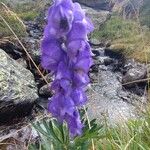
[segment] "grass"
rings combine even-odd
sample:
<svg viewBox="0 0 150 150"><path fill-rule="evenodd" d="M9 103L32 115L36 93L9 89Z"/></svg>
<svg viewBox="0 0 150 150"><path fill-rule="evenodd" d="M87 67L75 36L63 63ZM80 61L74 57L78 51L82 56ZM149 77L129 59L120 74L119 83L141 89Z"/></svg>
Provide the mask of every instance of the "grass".
<svg viewBox="0 0 150 150"><path fill-rule="evenodd" d="M118 127L110 127L106 126L104 127L105 133L105 138L100 139L96 142L97 150L150 150L150 113L148 112L147 111L146 117L142 119L133 121L133 120L121 126L121 125L116 126Z"/></svg>
<svg viewBox="0 0 150 150"><path fill-rule="evenodd" d="M17 35L17 36L22 37L26 36L26 29L23 23L15 13L9 10L6 6L1 3L0 4L0 14L7 22ZM2 19L1 17L0 19L0 38L4 37L13 36L12 34Z"/></svg>
<svg viewBox="0 0 150 150"><path fill-rule="evenodd" d="M118 16L112 16L112 18L105 23L99 30L95 30L92 35L93 38L95 38L99 39L103 41L111 41L111 47L114 51L118 51L123 53L126 57L130 58L134 58L139 61L144 62L145 62L145 55L144 50L147 54L147 57L150 62L150 32L148 28L141 28L137 22L132 20L125 20L122 18ZM142 29L142 34L141 32Z"/></svg>
<svg viewBox="0 0 150 150"><path fill-rule="evenodd" d="M40 10L39 5L39 3L31 3L33 2L29 3L17 4L14 9L14 10L21 19L25 21L32 21L39 15L40 11L38 10Z"/></svg>

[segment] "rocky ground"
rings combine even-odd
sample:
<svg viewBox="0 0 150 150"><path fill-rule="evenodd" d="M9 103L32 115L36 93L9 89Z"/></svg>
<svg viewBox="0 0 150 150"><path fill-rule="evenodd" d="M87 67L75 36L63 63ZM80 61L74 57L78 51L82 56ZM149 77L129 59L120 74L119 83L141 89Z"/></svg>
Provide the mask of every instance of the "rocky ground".
<svg viewBox="0 0 150 150"><path fill-rule="evenodd" d="M88 109L89 118L97 118L99 123L107 119L110 124L121 122L130 119L136 119L142 116L141 112L145 110L147 103L147 99L146 82L133 83L127 84L130 82L143 79L147 76L146 72L147 66L143 64L136 62L132 59L125 59L123 55L112 51L112 50L105 47L105 44L99 43L92 38L89 42L91 43L94 63L89 74L91 79L91 83L87 89L87 92L89 101L87 105ZM47 102L48 97L52 96L52 93L48 86L35 67L23 49L17 41L11 42L7 40L0 42L0 113L0 142L11 137L17 139L23 142L30 138L24 133L29 132L34 137L30 128L27 127L29 121L43 114L46 114ZM44 75L46 80L50 83L53 79L52 75L40 67L40 41L42 37L43 28L45 20L44 21L45 16L39 16L33 21L26 22L28 36L21 39L21 41L36 64ZM98 10L84 6L83 8L86 10L88 15L92 18L96 28L98 28L102 24L110 17L111 13L109 10ZM18 130L22 128L22 133L20 137Z"/></svg>

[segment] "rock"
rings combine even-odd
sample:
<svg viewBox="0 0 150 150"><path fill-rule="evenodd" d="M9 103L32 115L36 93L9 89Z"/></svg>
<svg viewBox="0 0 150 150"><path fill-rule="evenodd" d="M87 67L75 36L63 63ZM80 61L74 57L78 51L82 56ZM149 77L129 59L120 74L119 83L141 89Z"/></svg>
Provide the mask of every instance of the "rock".
<svg viewBox="0 0 150 150"><path fill-rule="evenodd" d="M98 59L99 56L103 57L105 54L105 50L102 48L98 48L96 49L92 49L92 53L94 54L93 58L96 59Z"/></svg>
<svg viewBox="0 0 150 150"><path fill-rule="evenodd" d="M92 47L93 46L101 47L105 47L104 42L100 42L98 39L91 37L90 36L89 43Z"/></svg>
<svg viewBox="0 0 150 150"><path fill-rule="evenodd" d="M26 21L25 24L27 27L27 29L26 29L29 35L29 37L31 37L35 39L41 39L42 37L44 26L45 21L44 16L44 14L42 20L41 18L39 22L39 17L37 17L35 21Z"/></svg>
<svg viewBox="0 0 150 150"><path fill-rule="evenodd" d="M39 86L40 88L45 85L45 81L46 80L49 84L50 83L55 79L53 79L54 77L52 73L49 73L43 77L45 78L45 80L43 79L44 78L39 78L35 81L39 82L36 84L38 84L38 88Z"/></svg>
<svg viewBox="0 0 150 150"><path fill-rule="evenodd" d="M98 59L101 65L107 65L105 66L109 65L114 62L112 58L105 56L103 57L99 57L99 59Z"/></svg>
<svg viewBox="0 0 150 150"><path fill-rule="evenodd" d="M107 120L109 124L112 124L121 123L129 119L135 119L139 117L140 116L140 112L139 106L141 106L140 108L144 108L142 106L144 106L146 102L146 98L144 96L142 97L132 93L125 90L123 90L122 85L119 78L121 78L121 74L119 73L115 73L109 70L106 70L99 68L99 74L97 77L98 82L90 85L92 86L87 90L89 101L87 105L88 109L88 114L90 118L96 118L101 122Z"/></svg>
<svg viewBox="0 0 150 150"><path fill-rule="evenodd" d="M25 37L27 38L22 39L22 41L30 55L31 55L32 58L37 64L40 63L40 40L29 37Z"/></svg>
<svg viewBox="0 0 150 150"><path fill-rule="evenodd" d="M48 73L45 77L45 78L49 84L51 82L55 79L52 78L54 78L52 73Z"/></svg>
<svg viewBox="0 0 150 150"><path fill-rule="evenodd" d="M91 84L92 83L98 83L98 75L100 74L93 72L95 73L90 73L89 75Z"/></svg>
<svg viewBox="0 0 150 150"><path fill-rule="evenodd" d="M17 40L13 40L10 38L11 39L7 38L9 39L2 39L0 42L0 49L2 49L14 59L20 59L18 58L22 57L23 54L21 50L20 49L21 46L20 45Z"/></svg>
<svg viewBox="0 0 150 150"><path fill-rule="evenodd" d="M95 58L95 59L101 55L99 51L97 50L92 50L93 55L94 54L93 58Z"/></svg>
<svg viewBox="0 0 150 150"><path fill-rule="evenodd" d="M143 64L142 64L135 62L135 60L133 59L131 59L126 62L124 67L126 71L125 75L123 77L122 82L124 83L131 82L142 79L146 78L147 72L146 66Z"/></svg>
<svg viewBox="0 0 150 150"><path fill-rule="evenodd" d="M32 108L34 103L38 97L37 92L37 88L35 83L34 78L31 72L23 67L18 63L7 55L4 51L0 49L0 124L5 123L9 122L7 121L12 121L13 118L21 117L29 114Z"/></svg>
<svg viewBox="0 0 150 150"><path fill-rule="evenodd" d="M123 83L125 83L132 82L137 80L144 79L146 76L146 69L139 66L138 68L138 66L135 68L133 68L127 71L128 72L124 75L123 79Z"/></svg>
<svg viewBox="0 0 150 150"><path fill-rule="evenodd" d="M41 96L48 97L52 96L52 92L50 88L50 85L47 85L47 84L43 86L39 89L39 95Z"/></svg>
<svg viewBox="0 0 150 150"><path fill-rule="evenodd" d="M90 72L94 72L97 73L99 69L99 64L95 64L91 66L90 71Z"/></svg>
<svg viewBox="0 0 150 150"><path fill-rule="evenodd" d="M16 62L17 62L25 68L27 68L27 63L25 59L21 58L17 59Z"/></svg>
<svg viewBox="0 0 150 150"><path fill-rule="evenodd" d="M85 11L87 16L90 18L94 25L95 29L99 29L99 27L105 23L111 16L111 13L108 11L102 10L98 10L90 8L91 7L82 6L82 7Z"/></svg>
<svg viewBox="0 0 150 150"><path fill-rule="evenodd" d="M76 2L80 2L78 3L83 4L87 6L99 9L105 10L109 10L109 12L112 8L114 4L113 5L112 1L108 0L73 0Z"/></svg>
<svg viewBox="0 0 150 150"><path fill-rule="evenodd" d="M126 19L136 18L137 14L139 14L141 6L143 5L144 0L132 0L128 1L124 0L120 0L122 1L116 1L114 7L113 6L113 11L117 11Z"/></svg>
<svg viewBox="0 0 150 150"><path fill-rule="evenodd" d="M12 7L12 8L16 8L16 6L25 5L36 5L34 4L41 2L38 0L13 0L13 2L12 4L12 0L6 0L4 1L5 3L6 4ZM50 3L51 2L53 1L51 0L42 0L42 4L43 8L45 5ZM41 5L40 6L41 8Z"/></svg>

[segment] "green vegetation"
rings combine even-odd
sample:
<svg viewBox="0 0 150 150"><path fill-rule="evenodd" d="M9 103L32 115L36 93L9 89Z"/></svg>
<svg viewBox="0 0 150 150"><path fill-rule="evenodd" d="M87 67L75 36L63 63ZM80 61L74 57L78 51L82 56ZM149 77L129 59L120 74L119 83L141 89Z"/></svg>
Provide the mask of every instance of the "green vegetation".
<svg viewBox="0 0 150 150"><path fill-rule="evenodd" d="M150 32L148 28L141 28L139 24L135 21L129 20L125 20L122 18L118 16L112 16L112 18L105 23L99 30L95 30L92 35L92 37L96 38L103 41L111 41L111 48L116 51L119 51L125 54L126 57L133 58L142 62L145 62L145 52L149 61L150 61Z"/></svg>
<svg viewBox="0 0 150 150"><path fill-rule="evenodd" d="M0 20L0 38L9 36L13 36L11 31L10 31L8 27L4 21L5 20L12 29L16 34L17 36L22 37L26 35L26 31L25 27L23 23L14 12L10 11L8 8L1 4L0 5L0 14L3 18L4 20L3 21L1 17Z"/></svg>
<svg viewBox="0 0 150 150"><path fill-rule="evenodd" d="M39 7L39 3L32 3L34 4L30 3L31 4L27 3L22 3L24 4L18 4L18 5L14 7L14 10L21 19L27 21L34 20L39 14L39 9L40 11Z"/></svg>
<svg viewBox="0 0 150 150"><path fill-rule="evenodd" d="M18 15L21 19L27 21L34 20L38 15L39 14L35 11L27 11L29 12L19 13Z"/></svg>
<svg viewBox="0 0 150 150"><path fill-rule="evenodd" d="M102 134L101 128L102 130L102 126L98 126L96 123L96 119L92 119L94 120L90 121L90 125L91 127L89 129L88 121L85 116L85 111L83 110L79 111L81 112L82 123L84 124L83 131L82 135L74 137L74 139L69 136L69 132L68 127L66 123L60 124L55 119L51 118L46 118L41 121L36 122L33 126L39 133L41 137L41 142L40 140L38 144L34 143L32 143L29 148L29 150L71 150L87 150L91 148L92 146L92 140L96 139L100 139L103 135L98 134L100 133Z"/></svg>
<svg viewBox="0 0 150 150"><path fill-rule="evenodd" d="M65 123L63 125L59 125L57 121L56 120L44 119L44 120L33 125L38 132L40 133L41 139L40 143L38 144L31 144L29 149L32 150L39 150L37 149L46 150L55 150L59 149L64 150L93 150L92 143L92 139L94 140L94 144L95 150L150 150L150 114L148 111L143 118L142 118L138 120L130 120L129 122L120 124L113 127L107 125L107 123L103 125L97 125L95 119L91 122L91 129L89 129L86 118L85 120L85 124L83 132L83 136L75 137L75 139L70 139L68 133L68 129Z"/></svg>
<svg viewBox="0 0 150 150"><path fill-rule="evenodd" d="M119 125L118 126L113 128L111 127L106 127L105 129L106 133L105 131L106 138L100 139L96 144L98 148L96 149L101 150L150 150L150 115L148 112L146 116L146 117L140 120L130 121L126 124L122 125L123 126Z"/></svg>

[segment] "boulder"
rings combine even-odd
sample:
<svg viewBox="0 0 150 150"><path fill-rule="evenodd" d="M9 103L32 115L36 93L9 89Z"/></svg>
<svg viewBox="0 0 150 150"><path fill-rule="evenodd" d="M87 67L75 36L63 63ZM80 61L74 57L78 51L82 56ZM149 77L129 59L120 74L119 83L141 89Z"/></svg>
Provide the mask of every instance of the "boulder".
<svg viewBox="0 0 150 150"><path fill-rule="evenodd" d="M34 78L31 72L23 67L23 66L11 58L1 49L0 50L0 124L7 123L15 118L24 116L29 114L32 108L34 103L38 97L36 84L35 83Z"/></svg>
<svg viewBox="0 0 150 150"><path fill-rule="evenodd" d="M121 78L121 74L112 72L113 71L101 69L99 66L99 73L98 75L94 77L94 81L88 89L87 91L88 97L89 100L87 105L88 109L88 114L90 118L90 119L97 118L98 122L102 123L102 122L107 120L109 125L113 125L115 124L122 123L130 119L136 119L140 116L141 116L143 110L146 103L146 97L142 96L139 96L133 93L123 89L119 78Z"/></svg>
<svg viewBox="0 0 150 150"><path fill-rule="evenodd" d="M126 72L124 76L123 77L122 82L125 83L131 82L142 79L146 78L147 73L147 69L145 65L143 64L141 64L134 61L136 60L132 59L128 59L130 60L126 61L124 68L125 68Z"/></svg>
<svg viewBox="0 0 150 150"><path fill-rule="evenodd" d="M74 2L79 2L81 4L91 7L103 10L109 10L109 12L112 8L114 4L115 3L111 3L113 2L109 0L74 0Z"/></svg>
<svg viewBox="0 0 150 150"><path fill-rule="evenodd" d="M39 89L39 95L44 97L48 97L47 98L52 96L52 92L50 88L50 85L47 85L47 84L43 86Z"/></svg>
<svg viewBox="0 0 150 150"><path fill-rule="evenodd" d="M144 0L134 0L126 1L128 0L123 0L119 1L121 0L116 0L113 8L113 11L116 11L120 13L123 17L127 19L136 18L140 11L141 6L142 7Z"/></svg>
<svg viewBox="0 0 150 150"><path fill-rule="evenodd" d="M99 29L99 27L105 23L111 16L111 13L109 11L103 10L99 10L84 6L81 7L85 10L87 16L90 18L94 25L95 29Z"/></svg>

